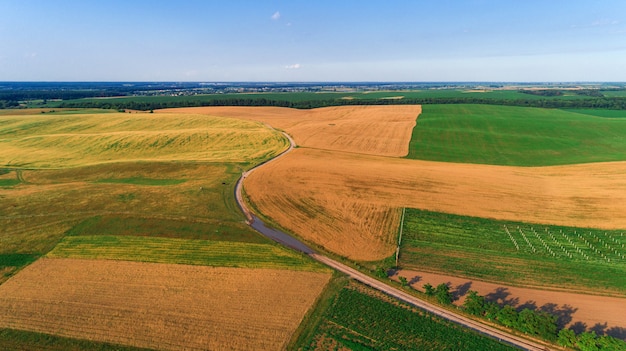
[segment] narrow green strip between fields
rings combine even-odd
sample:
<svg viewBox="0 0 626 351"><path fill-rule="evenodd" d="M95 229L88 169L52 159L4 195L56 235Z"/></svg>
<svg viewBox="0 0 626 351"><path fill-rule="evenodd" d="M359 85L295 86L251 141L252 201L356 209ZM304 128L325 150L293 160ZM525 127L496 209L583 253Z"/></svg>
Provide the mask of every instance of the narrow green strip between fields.
<svg viewBox="0 0 626 351"><path fill-rule="evenodd" d="M94 183L111 183L140 185L155 186L164 186L181 184L186 182L188 180L182 179L156 179L138 177L130 178L111 179L113 178L105 179L100 179Z"/></svg>
<svg viewBox="0 0 626 351"><path fill-rule="evenodd" d="M20 330L4 329L0 329L0 350L37 350L60 351L80 351L87 350L110 351L149 351L150 349L132 347L92 341L68 338L59 336Z"/></svg>
<svg viewBox="0 0 626 351"><path fill-rule="evenodd" d="M53 258L103 259L163 263L214 266L225 267L258 268L282 269L327 272L327 268L312 260L307 256L288 250L274 244L263 244L199 240L190 240L154 237L112 236L96 235L92 236L67 236L46 256Z"/></svg>
<svg viewBox="0 0 626 351"><path fill-rule="evenodd" d="M36 255L11 253L12 254L0 254L0 268L5 267L20 267L32 263L37 257Z"/></svg>
<svg viewBox="0 0 626 351"><path fill-rule="evenodd" d="M16 185L20 184L20 180L18 179L0 179L0 187L12 187Z"/></svg>

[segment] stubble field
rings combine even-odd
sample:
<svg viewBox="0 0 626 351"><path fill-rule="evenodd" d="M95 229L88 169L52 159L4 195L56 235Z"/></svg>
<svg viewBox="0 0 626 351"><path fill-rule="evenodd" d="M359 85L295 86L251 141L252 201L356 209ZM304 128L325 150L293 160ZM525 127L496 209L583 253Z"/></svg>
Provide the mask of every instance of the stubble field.
<svg viewBox="0 0 626 351"><path fill-rule="evenodd" d="M169 109L158 111L165 113L199 113L215 116L219 116L258 121L268 124L275 128L286 131L293 137L298 146L347 152L387 156L406 156L409 151L408 147L415 121L421 110L421 106L409 106L394 105L390 106L366 106L332 107L307 110L299 110L286 108L264 107L212 107Z"/></svg>
<svg viewBox="0 0 626 351"><path fill-rule="evenodd" d="M530 168L444 163L341 153L303 148L295 151L283 158L260 169L245 180L246 190L251 200L262 212L303 237L341 255L357 260L370 261L382 259L392 254L395 248L396 231L399 215L397 209L404 207L425 209L433 211L515 221L582 227L613 229L626 228L626 182L622 176L626 170L626 163L605 163L582 165ZM391 222L381 222L381 218Z"/></svg>
<svg viewBox="0 0 626 351"><path fill-rule="evenodd" d="M204 115L107 113L103 114L71 114L0 116L0 162L4 167L39 168L53 168L83 166L111 162L146 161L180 161L243 162L248 160L269 158L276 154L274 150L288 147L282 136L260 124L231 119L217 118Z"/></svg>
<svg viewBox="0 0 626 351"><path fill-rule="evenodd" d="M0 287L0 327L28 330L84 339L165 350L277 350L284 347L306 313L330 278L329 273L295 272L284 270L200 267L196 266L95 260L57 259L43 258L28 267Z"/></svg>

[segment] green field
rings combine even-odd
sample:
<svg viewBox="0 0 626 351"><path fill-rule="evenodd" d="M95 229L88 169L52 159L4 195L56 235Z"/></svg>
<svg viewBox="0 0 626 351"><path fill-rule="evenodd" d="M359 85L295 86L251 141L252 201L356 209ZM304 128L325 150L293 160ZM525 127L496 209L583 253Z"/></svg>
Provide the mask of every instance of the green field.
<svg viewBox="0 0 626 351"><path fill-rule="evenodd" d="M259 244L228 241L219 241L128 236L86 235L82 236L67 236L46 256L55 258L103 259L161 263L200 265L223 267L261 268L320 271L327 271L327 268L312 260L307 256L297 253L272 243Z"/></svg>
<svg viewBox="0 0 626 351"><path fill-rule="evenodd" d="M425 105L413 131L408 158L437 161L518 166L540 166L626 160L626 138L626 120L614 118L599 118L585 114L553 109L484 105Z"/></svg>
<svg viewBox="0 0 626 351"><path fill-rule="evenodd" d="M592 116L608 118L626 118L626 110L617 110L595 109L566 109L565 111L582 114Z"/></svg>
<svg viewBox="0 0 626 351"><path fill-rule="evenodd" d="M308 337L302 339L295 349L302 350L352 350L356 351L379 350L512 350L513 348L412 307L395 301L366 287L354 284L343 288L333 296L327 308Z"/></svg>
<svg viewBox="0 0 626 351"><path fill-rule="evenodd" d="M33 332L7 329L0 329L0 349L5 350L34 350L57 351L80 351L87 350L110 351L149 351L150 349L132 347L114 344L68 338L59 336Z"/></svg>
<svg viewBox="0 0 626 351"><path fill-rule="evenodd" d="M623 295L626 291L626 280L616 278L626 276L626 237L622 231L602 231L595 229L549 226L462 216L407 208L405 218L399 265L403 268L447 273L465 277L518 285L541 285Z"/></svg>

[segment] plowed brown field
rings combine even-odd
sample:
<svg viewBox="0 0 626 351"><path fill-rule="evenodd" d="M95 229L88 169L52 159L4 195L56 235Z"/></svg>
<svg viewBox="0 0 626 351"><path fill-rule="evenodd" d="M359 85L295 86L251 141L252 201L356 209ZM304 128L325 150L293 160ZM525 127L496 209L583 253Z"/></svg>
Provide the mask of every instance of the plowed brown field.
<svg viewBox="0 0 626 351"><path fill-rule="evenodd" d="M330 278L330 274L281 270L226 268L95 260L55 259L42 258L0 286L0 327L28 330L86 339L150 348L173 350L274 350L283 349L306 312L320 293Z"/></svg>
<svg viewBox="0 0 626 351"><path fill-rule="evenodd" d="M211 107L168 109L156 111L168 113L184 113L205 114L223 117L231 117L264 122L275 128L284 130L291 135L299 146L340 151L399 157L407 155L412 132L417 117L421 112L421 106L411 105L392 105L388 106L348 106L321 108L308 110L300 110L287 108L267 107Z"/></svg>

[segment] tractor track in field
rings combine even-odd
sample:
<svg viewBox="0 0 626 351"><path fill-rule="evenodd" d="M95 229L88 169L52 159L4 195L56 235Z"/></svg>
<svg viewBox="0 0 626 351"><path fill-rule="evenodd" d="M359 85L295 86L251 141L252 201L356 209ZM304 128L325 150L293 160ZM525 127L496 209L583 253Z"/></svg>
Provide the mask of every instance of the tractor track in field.
<svg viewBox="0 0 626 351"><path fill-rule="evenodd" d="M275 157L244 172L237 182L235 188L235 198L239 207L246 217L247 224L265 236L285 246L308 255L313 259L336 270L341 272L358 281L393 297L436 315L440 317L476 331L482 334L524 350L539 351L551 350L546 345L520 337L482 323L425 301L367 275L330 258L316 252L297 239L279 230L267 227L246 205L243 199L243 181L256 169L276 160L290 152L297 145L287 133L282 134L290 141L290 147Z"/></svg>

